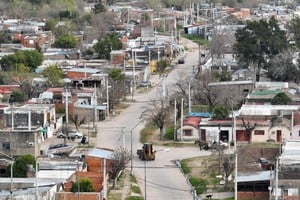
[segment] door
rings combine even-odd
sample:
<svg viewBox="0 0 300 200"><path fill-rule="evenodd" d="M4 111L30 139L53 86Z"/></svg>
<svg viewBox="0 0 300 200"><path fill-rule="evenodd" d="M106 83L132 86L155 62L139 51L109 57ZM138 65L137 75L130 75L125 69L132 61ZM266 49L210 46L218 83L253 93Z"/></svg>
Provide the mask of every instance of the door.
<svg viewBox="0 0 300 200"><path fill-rule="evenodd" d="M248 142L249 141L249 137L246 131L247 130L238 130L236 131L237 137L237 141L241 141Z"/></svg>
<svg viewBox="0 0 300 200"><path fill-rule="evenodd" d="M200 129L200 140L202 141L206 141L206 130L204 129Z"/></svg>
<svg viewBox="0 0 300 200"><path fill-rule="evenodd" d="M229 131L222 131L224 130L220 131L220 139L219 137L220 141L224 142L228 142L229 140Z"/></svg>
<svg viewBox="0 0 300 200"><path fill-rule="evenodd" d="M277 138L277 142L281 142L282 140L282 134L281 130L277 130L277 135L276 133Z"/></svg>

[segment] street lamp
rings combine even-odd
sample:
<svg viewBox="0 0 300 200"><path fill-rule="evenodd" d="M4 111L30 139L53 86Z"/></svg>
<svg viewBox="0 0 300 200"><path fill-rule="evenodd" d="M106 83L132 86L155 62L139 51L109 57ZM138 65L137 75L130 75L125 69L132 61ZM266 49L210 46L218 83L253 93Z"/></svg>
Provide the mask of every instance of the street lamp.
<svg viewBox="0 0 300 200"><path fill-rule="evenodd" d="M106 106L107 110L107 118L109 121L109 90L108 89L112 87L108 85L108 78L106 81L106 92L107 104L107 108Z"/></svg>
<svg viewBox="0 0 300 200"><path fill-rule="evenodd" d="M11 160L10 169L10 180L11 178L10 183L10 199L12 200L13 198L13 191L12 193L13 189L13 168L14 160L16 160L12 157L2 152L0 152L0 154L10 159Z"/></svg>
<svg viewBox="0 0 300 200"><path fill-rule="evenodd" d="M79 162L80 161L76 160L77 168L76 166L77 171L76 172L77 190L78 195L77 199L79 200L80 198L80 185L79 181L80 183L79 172Z"/></svg>
<svg viewBox="0 0 300 200"><path fill-rule="evenodd" d="M133 175L133 131L142 121L143 120L140 121L133 126L130 132L131 136L131 175Z"/></svg>

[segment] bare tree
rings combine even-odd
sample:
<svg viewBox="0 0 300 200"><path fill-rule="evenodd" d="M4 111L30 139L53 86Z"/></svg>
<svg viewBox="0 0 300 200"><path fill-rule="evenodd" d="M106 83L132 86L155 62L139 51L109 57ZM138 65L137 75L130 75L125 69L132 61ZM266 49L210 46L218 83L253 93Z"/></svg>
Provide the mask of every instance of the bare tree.
<svg viewBox="0 0 300 200"><path fill-rule="evenodd" d="M85 123L86 119L86 117L84 117L80 118L79 115L80 114L75 113L77 114L75 114L70 118L71 120L74 124L77 131L79 130L79 126Z"/></svg>
<svg viewBox="0 0 300 200"><path fill-rule="evenodd" d="M200 103L207 104L208 104L211 109L219 102L217 101L220 94L220 90L217 89L219 88L215 88L209 87L209 83L213 82L217 79L215 79L212 72L210 71L204 71L204 72L200 74L200 73L196 75L197 85L196 83L195 93L193 97L194 99Z"/></svg>
<svg viewBox="0 0 300 200"><path fill-rule="evenodd" d="M249 138L248 144L249 143L250 145L252 137L252 132L255 128L256 127L256 123L252 125L249 121L247 122L245 122L244 118L241 118L243 123L243 125L246 130L247 134Z"/></svg>
<svg viewBox="0 0 300 200"><path fill-rule="evenodd" d="M127 163L132 159L130 151L126 148L121 146L114 150L114 152L111 158L109 176L110 178L113 182L113 189L115 186L116 180L118 175L121 171L125 169Z"/></svg>
<svg viewBox="0 0 300 200"><path fill-rule="evenodd" d="M225 157L224 160L223 164L225 176L225 187L226 187L228 182L228 178L232 172L234 168L233 165L234 164L230 162L229 157Z"/></svg>
<svg viewBox="0 0 300 200"><path fill-rule="evenodd" d="M168 116L169 110L167 105L167 101L166 101L164 96L162 95L161 94L158 100L150 100L148 107L141 115L142 120L151 121L159 128L160 132L160 139L162 140L165 133L165 128L166 120Z"/></svg>

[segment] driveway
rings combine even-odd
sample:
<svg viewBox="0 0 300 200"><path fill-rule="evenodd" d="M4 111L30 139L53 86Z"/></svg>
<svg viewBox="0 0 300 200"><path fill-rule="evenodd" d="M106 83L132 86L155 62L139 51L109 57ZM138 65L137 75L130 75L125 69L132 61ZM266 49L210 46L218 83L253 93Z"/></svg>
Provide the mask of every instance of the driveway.
<svg viewBox="0 0 300 200"><path fill-rule="evenodd" d="M142 129L144 125L140 118L141 114L147 107L149 101L157 98L162 81L159 76L153 75L151 78L151 82L157 85L145 93L136 93L134 96L134 103L120 113L121 114L103 122L96 123L99 130L97 138L97 147L106 148L115 148L122 145L131 150L134 156L132 163L129 167L137 179L145 199L152 200L178 199L191 200L193 199L191 186L187 183L186 179L180 170L173 161L196 156L211 154L205 151L200 152L197 146L178 148L168 148L160 146L154 146L154 149L157 150L155 161L140 161L136 155L136 150L141 148L142 144L139 141L139 133ZM174 70L171 71L164 81L168 92L173 93L176 89L175 81L182 77L189 78L193 71L193 66L198 66L198 45L188 42L184 38L181 42L190 49L194 49L194 51L189 51L180 56L185 56L185 63L176 66Z"/></svg>

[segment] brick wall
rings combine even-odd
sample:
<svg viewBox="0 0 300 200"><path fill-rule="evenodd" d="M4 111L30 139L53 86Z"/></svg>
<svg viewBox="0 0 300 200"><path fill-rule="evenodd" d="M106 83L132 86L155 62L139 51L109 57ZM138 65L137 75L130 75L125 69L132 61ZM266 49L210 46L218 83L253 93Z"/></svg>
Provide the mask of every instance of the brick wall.
<svg viewBox="0 0 300 200"><path fill-rule="evenodd" d="M104 160L102 158L98 158L89 156L86 157L87 167L88 165L87 171L91 172L102 173L103 173ZM110 160L106 160L106 171L109 171L110 169Z"/></svg>
<svg viewBox="0 0 300 200"><path fill-rule="evenodd" d="M78 193L62 192L58 193L56 193L56 198L54 199L59 200L76 200L78 199ZM92 200L97 200L101 199L101 194L97 193L80 193L79 196L80 194L79 198L81 199Z"/></svg>
<svg viewBox="0 0 300 200"><path fill-rule="evenodd" d="M269 200L269 193L267 192L238 192L238 199L241 200Z"/></svg>

